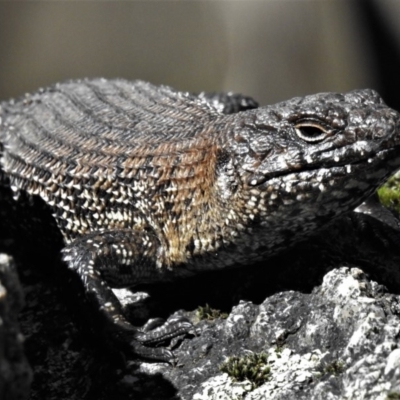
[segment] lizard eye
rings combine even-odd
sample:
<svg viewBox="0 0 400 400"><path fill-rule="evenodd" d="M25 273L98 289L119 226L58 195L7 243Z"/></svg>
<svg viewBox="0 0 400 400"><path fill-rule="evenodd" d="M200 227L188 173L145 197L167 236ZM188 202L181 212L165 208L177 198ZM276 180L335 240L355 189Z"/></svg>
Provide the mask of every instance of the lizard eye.
<svg viewBox="0 0 400 400"><path fill-rule="evenodd" d="M295 127L296 134L302 139L310 143L314 143L322 141L326 137L329 132L328 130L319 124L313 121L304 121L296 124Z"/></svg>

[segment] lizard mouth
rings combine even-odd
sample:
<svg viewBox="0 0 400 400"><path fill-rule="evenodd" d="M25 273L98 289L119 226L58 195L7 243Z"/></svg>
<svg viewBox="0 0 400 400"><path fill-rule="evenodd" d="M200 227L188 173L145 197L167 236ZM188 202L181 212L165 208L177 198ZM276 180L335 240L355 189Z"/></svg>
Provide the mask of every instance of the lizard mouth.
<svg viewBox="0 0 400 400"><path fill-rule="evenodd" d="M366 176L370 175L374 176L382 170L385 176L390 175L395 172L398 167L400 167L400 146L396 146L388 149L381 150L373 154L368 155L368 156L352 162L347 162L339 163L332 165L322 166L322 168L329 168L341 167L346 169L347 173L351 174L356 169L363 169Z"/></svg>
<svg viewBox="0 0 400 400"><path fill-rule="evenodd" d="M326 163L286 173L280 173L260 184L260 189L266 192L265 201L270 211L286 214L289 209L289 215L302 215L306 219L318 210L319 216L335 215L352 210L375 192L377 188L387 180L400 166L400 147L377 151L375 154L369 154L364 158L345 163Z"/></svg>
<svg viewBox="0 0 400 400"><path fill-rule="evenodd" d="M386 180L400 167L400 146L396 146L391 148L378 151L363 158L352 161L334 162L327 162L311 165L307 165L292 171L281 171L269 172L263 176L258 178L258 185L263 186L269 186L275 179L284 178L289 179L294 176L305 175L298 179L304 181L318 175L324 176L328 180L333 180L347 176L350 178L353 174L355 181L359 179L369 181L373 179L377 179L377 185ZM357 176L356 171L362 171L361 177Z"/></svg>

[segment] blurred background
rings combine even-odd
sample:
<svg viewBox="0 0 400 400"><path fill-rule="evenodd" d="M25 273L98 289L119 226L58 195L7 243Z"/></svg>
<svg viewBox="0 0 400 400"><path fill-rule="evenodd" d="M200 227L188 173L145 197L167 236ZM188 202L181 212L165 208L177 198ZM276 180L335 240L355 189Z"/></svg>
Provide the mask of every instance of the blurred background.
<svg viewBox="0 0 400 400"><path fill-rule="evenodd" d="M322 91L345 91L357 88L371 87L377 89L391 106L400 109L400 82L399 78L400 58L400 0L346 0L304 1L270 0L258 1L244 0L240 1L152 1L22 2L18 1L0 2L0 99L4 100L52 83L72 78L93 77L117 77L148 80L154 83L163 83L184 91L233 91L251 95L263 105L292 97Z"/></svg>

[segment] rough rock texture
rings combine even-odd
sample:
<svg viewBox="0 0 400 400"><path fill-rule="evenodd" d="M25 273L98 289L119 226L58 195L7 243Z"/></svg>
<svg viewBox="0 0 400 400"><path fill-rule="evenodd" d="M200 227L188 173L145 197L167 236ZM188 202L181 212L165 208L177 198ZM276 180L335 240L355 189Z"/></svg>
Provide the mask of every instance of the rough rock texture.
<svg viewBox="0 0 400 400"><path fill-rule="evenodd" d="M291 291L279 293L268 298L259 306L244 301L234 308L226 321L218 321L210 333L206 326L201 338L192 340L188 348L192 354L199 354L205 336L212 335L214 344L207 352L207 357L197 364L197 372L205 381L193 391L183 388L182 393L186 392L182 398L198 400L213 399L336 399L389 399L388 395L400 394L400 351L398 347L400 334L400 311L399 296L386 294L382 286L367 280L360 269L339 268L329 273L324 277L322 285L309 295ZM248 381L235 382L230 377L215 370L210 375L209 363L216 365L231 354L245 354L250 350L257 352L263 351L269 354L270 377L266 383L252 391ZM167 374L174 380L178 380L177 374L172 371Z"/></svg>
<svg viewBox="0 0 400 400"><path fill-rule="evenodd" d="M23 349L23 340L17 318L17 316L23 305L23 301L22 290L15 270L15 266L11 258L4 254L0 254L0 399L5 400L23 400L28 398L29 394L29 388L31 381L31 370L27 362Z"/></svg>

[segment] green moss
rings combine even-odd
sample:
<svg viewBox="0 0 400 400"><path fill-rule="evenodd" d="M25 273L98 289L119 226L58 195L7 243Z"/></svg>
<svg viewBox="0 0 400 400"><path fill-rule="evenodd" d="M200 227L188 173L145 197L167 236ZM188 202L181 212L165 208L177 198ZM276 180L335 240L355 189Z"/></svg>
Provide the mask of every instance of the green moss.
<svg viewBox="0 0 400 400"><path fill-rule="evenodd" d="M211 321L212 321L218 318L226 319L228 317L228 313L224 313L219 310L211 308L207 303L204 307L199 307L197 310L197 316L200 320L204 320L205 319Z"/></svg>
<svg viewBox="0 0 400 400"><path fill-rule="evenodd" d="M285 345L281 345L279 346L280 345L276 346L275 350L275 354L276 353L278 358L281 358L281 354L283 350L285 347Z"/></svg>
<svg viewBox="0 0 400 400"><path fill-rule="evenodd" d="M263 384L270 378L271 372L268 362L268 355L265 353L254 353L241 357L231 357L220 366L220 371L228 374L234 381L242 381L246 380L250 381L253 390Z"/></svg>
<svg viewBox="0 0 400 400"><path fill-rule="evenodd" d="M387 207L393 209L399 213L400 213L400 178L396 177L397 176L392 176L379 190L378 188L378 193L381 203Z"/></svg>
<svg viewBox="0 0 400 400"><path fill-rule="evenodd" d="M339 360L336 360L324 366L323 372L324 374L333 375L338 375L343 372L345 368L345 364L344 362Z"/></svg>
<svg viewBox="0 0 400 400"><path fill-rule="evenodd" d="M398 392L391 392L387 394L386 400L400 400L400 393Z"/></svg>

